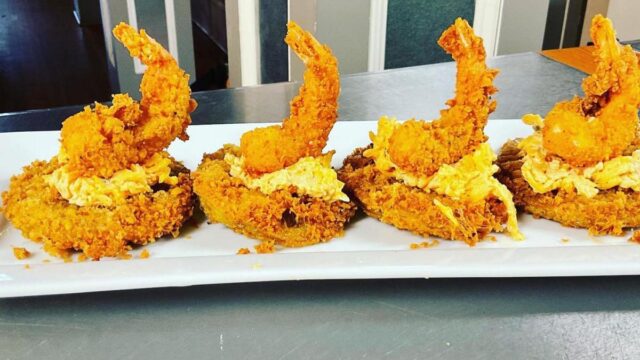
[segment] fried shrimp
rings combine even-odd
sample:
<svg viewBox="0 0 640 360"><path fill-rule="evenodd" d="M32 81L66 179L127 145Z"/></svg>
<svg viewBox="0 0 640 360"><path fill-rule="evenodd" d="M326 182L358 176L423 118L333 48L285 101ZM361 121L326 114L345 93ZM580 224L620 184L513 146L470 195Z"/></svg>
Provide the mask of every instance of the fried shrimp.
<svg viewBox="0 0 640 360"><path fill-rule="evenodd" d="M142 100L139 104L125 94L114 95L111 107L96 103L93 109L86 107L83 112L72 116L65 121L61 133L61 146L58 155L49 161L36 161L24 168L22 173L12 177L8 191L2 193L2 212L25 237L43 243L45 251L66 258L71 251L81 251L82 255L94 259L124 256L132 245L145 245L164 235L177 235L181 225L192 216L194 198L189 170L163 150L177 137L186 140L185 130L191 121L189 114L195 107L195 101L191 100L188 78L168 52L143 31L138 32L125 23L114 28L114 35L147 66L141 85Z"/></svg>
<svg viewBox="0 0 640 360"><path fill-rule="evenodd" d="M640 71L636 57L630 48L620 46L616 41L615 32L609 19L597 15L592 20L591 35L595 43L597 68L595 73L583 81L585 96L556 104L544 120L538 115L528 114L523 117L524 122L534 127L535 133L523 139L509 140L502 148L496 164L501 168L497 176L512 192L517 206L534 215L556 221L566 226L585 228L593 235L605 234L622 235L626 229L640 226L640 215L637 210L640 206L640 143L637 138L638 124L637 108L640 103Z"/></svg>
<svg viewBox="0 0 640 360"><path fill-rule="evenodd" d="M147 160L154 154L165 149L177 136L182 140L188 139L185 131L191 120L189 113L195 109L197 103L190 98L189 77L179 66L171 54L142 30L139 32L127 24L121 23L114 28L113 35L128 48L132 56L138 57L147 67L143 76L140 88L142 99L138 104L126 94L116 94L113 99L113 105L109 107L97 103L93 109L86 107L84 111L68 118L64 123L61 133L61 144L60 155L67 164L69 171L76 176L92 176L109 177L119 170Z"/></svg>
<svg viewBox="0 0 640 360"><path fill-rule="evenodd" d="M448 101L449 108L442 111L440 119L430 122L410 120L400 124L395 119L384 116L379 119L377 133L370 133L372 144L366 148L358 148L347 158L338 173L340 180L345 182L347 191L355 196L365 213L381 221L426 237L433 235L448 239L462 240L473 246L493 231L507 231L515 240L523 237L518 228L515 208L510 192L492 176L498 169L493 164L495 156L484 135L484 127L491 112L495 110L497 103L489 98L496 90L492 83L497 71L486 67L482 39L476 36L467 22L460 18L440 36L439 44L453 57L457 64L456 94L454 99Z"/></svg>
<svg viewBox="0 0 640 360"><path fill-rule="evenodd" d="M495 110L497 103L489 98L496 90L492 81L499 71L487 68L485 61L485 52L482 39L474 34L473 30L465 20L458 18L453 25L443 33L438 42L441 47L454 58L457 64L456 93L454 98L448 101L449 108L441 111L441 117L431 122L408 120L395 130L391 137L388 151L393 162L402 169L415 174L429 176L439 169L442 164L453 164L465 155L473 151L486 140L483 129L487 122L489 114Z"/></svg>
<svg viewBox="0 0 640 360"><path fill-rule="evenodd" d="M263 249L272 249L274 245L289 247L300 247L328 241L342 233L345 225L355 213L355 205L343 191L344 184L337 179L337 174L330 164L334 152L322 153L330 131L337 117L337 100L339 93L339 75L336 60L327 46L323 45L293 22L289 22L285 40L306 65L304 81L299 93L291 103L291 115L281 125L255 129L244 134L241 138L239 146L229 144L212 154L205 154L197 170L192 174L195 192L199 197L201 206L210 221L224 224L236 232L264 241Z"/></svg>
<svg viewBox="0 0 640 360"><path fill-rule="evenodd" d="M258 175L275 171L291 165L303 157L320 155L326 144L328 136L337 118L337 101L340 91L339 75L336 59L328 47L319 43L311 34L305 31L294 22L289 22L285 41L305 64L304 83L290 105L290 116L282 124L253 130L244 134L240 141L240 149L245 161L245 170L252 175Z"/></svg>
<svg viewBox="0 0 640 360"><path fill-rule="evenodd" d="M638 65L638 59L630 46L622 46L617 42L615 31L610 20L597 14L592 20L591 35L594 42L597 65L595 73L584 79L582 86L585 94L584 98L575 97L571 100L556 104L546 116L542 130L544 148L551 154L559 157L569 164L576 166L588 166L620 156L636 140L638 125L638 108L640 104L640 69Z"/></svg>

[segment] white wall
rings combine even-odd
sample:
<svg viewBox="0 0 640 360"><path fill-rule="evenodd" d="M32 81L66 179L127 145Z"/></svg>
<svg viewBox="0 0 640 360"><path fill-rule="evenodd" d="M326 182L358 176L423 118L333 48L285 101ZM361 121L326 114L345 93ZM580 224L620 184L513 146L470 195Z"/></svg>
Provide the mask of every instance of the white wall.
<svg viewBox="0 0 640 360"><path fill-rule="evenodd" d="M370 8L370 0L321 0L317 3L318 19L316 37L322 42L329 45L339 61L340 72L344 74L367 72L368 61L369 22Z"/></svg>
<svg viewBox="0 0 640 360"><path fill-rule="evenodd" d="M368 71L369 33L371 0L289 0L289 18L295 21L306 30L312 32L320 42L329 46L338 60L340 73L345 74L364 72ZM303 65L296 55L290 52L290 80L301 80L304 69Z"/></svg>
<svg viewBox="0 0 640 360"><path fill-rule="evenodd" d="M541 50L542 46L549 4L549 0L504 0L500 25L499 35L497 43L497 54L500 55L532 51L536 52Z"/></svg>
<svg viewBox="0 0 640 360"><path fill-rule="evenodd" d="M607 15L612 21L617 33L618 38L623 41L635 40L640 39L640 23L638 19L640 15L640 0L610 0Z"/></svg>

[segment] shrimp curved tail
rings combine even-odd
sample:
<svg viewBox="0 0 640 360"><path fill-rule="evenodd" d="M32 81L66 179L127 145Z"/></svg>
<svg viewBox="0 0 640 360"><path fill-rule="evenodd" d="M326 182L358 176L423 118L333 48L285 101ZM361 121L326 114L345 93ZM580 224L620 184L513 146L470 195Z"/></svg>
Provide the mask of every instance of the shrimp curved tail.
<svg viewBox="0 0 640 360"><path fill-rule="evenodd" d="M299 94L291 101L289 118L285 119L281 125L255 129L242 135L240 147L244 162L245 171L254 175L272 172L293 164L303 157L310 156L319 156L325 146L330 132L337 118L337 101L340 91L339 75L337 61L328 47L321 44L311 35L291 20L287 25L288 29L285 41L305 64L304 83L299 90Z"/></svg>
<svg viewBox="0 0 640 360"><path fill-rule="evenodd" d="M185 130L191 121L190 114L196 107L195 101L190 98L189 77L180 68L169 52L164 49L143 30L139 32L127 24L121 23L114 28L113 35L129 49L132 56L138 57L147 67L142 79L140 88L142 99L139 104L126 94L114 94L112 106L108 107L97 103L94 108L86 107L83 112L76 114L65 120L61 133L61 147L59 157L62 162L67 164L68 171L75 177L82 176L98 176L107 178L132 164L143 162L154 154L164 149L177 137L183 140L188 139Z"/></svg>
<svg viewBox="0 0 640 360"><path fill-rule="evenodd" d="M136 138L139 143L144 143L153 153L165 148L177 137L183 140L187 140L186 128L191 123L190 113L196 108L196 102L190 98L189 77L178 65L172 55L153 39L148 36L144 30L137 31L127 24L121 23L112 30L114 35L129 51L131 56L139 58L142 63L147 66L141 82L140 89L142 96L140 104L147 113L136 130Z"/></svg>
<svg viewBox="0 0 640 360"><path fill-rule="evenodd" d="M457 66L456 89L455 97L447 101L448 108L441 111L439 119L430 122L411 120L406 121L395 130L389 141L389 154L394 163L402 169L416 174L429 176L437 171L441 165L454 163L486 141L484 130L489 114L495 110L496 102L489 97L498 90L493 86L493 80L499 71L487 67L485 63L486 55L481 38L475 35L472 28L465 20L459 18L443 33L438 42L441 47L453 57Z"/></svg>
<svg viewBox="0 0 640 360"><path fill-rule="evenodd" d="M584 80L582 85L585 95L583 99L576 97L572 100L558 103L547 115L542 129L544 146L550 154L556 155L574 166L587 166L619 156L632 144L637 135L638 123L638 108L640 104L640 69L636 55L630 46L621 46L616 39L616 33L610 20L597 14L592 20L591 35L594 42L597 65L595 72Z"/></svg>

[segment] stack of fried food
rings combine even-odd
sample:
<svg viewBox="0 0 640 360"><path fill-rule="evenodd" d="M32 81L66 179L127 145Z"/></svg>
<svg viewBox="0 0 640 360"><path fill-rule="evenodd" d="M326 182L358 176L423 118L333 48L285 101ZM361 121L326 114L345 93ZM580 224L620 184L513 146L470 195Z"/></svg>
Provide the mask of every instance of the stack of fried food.
<svg viewBox="0 0 640 360"><path fill-rule="evenodd" d="M338 99L340 88L337 61L328 47L321 44L310 34L293 22L289 22L285 41L306 65L304 83L291 103L290 115L282 124L253 130L246 133L241 137L239 146L229 144L211 154L205 154L197 170L193 173L194 190L199 197L201 205L210 221L222 223L237 232L273 244L289 247L299 247L327 241L341 234L345 225L355 212L355 205L342 190L344 184L337 179L337 175L330 165L334 152L322 153L337 116Z"/></svg>
<svg viewBox="0 0 640 360"><path fill-rule="evenodd" d="M194 200L189 170L163 150L177 137L187 141L186 129L191 121L190 114L196 107L195 101L190 98L189 78L165 49L143 31L139 32L122 22L113 31L114 36L128 48L132 56L138 57L147 67L140 88L142 100L138 103L126 94L115 95L111 106L96 104L69 118L62 124L60 153L49 161L37 161L25 167L23 173L13 177L8 190L2 194L3 205L2 212L27 238L43 243L46 251L65 258L73 251L81 251L86 256L93 259L125 255L132 245L145 245L168 233L175 236L182 225L192 215Z"/></svg>
<svg viewBox="0 0 640 360"><path fill-rule="evenodd" d="M584 79L582 86L585 96L557 103L544 118L530 113L524 116L522 121L533 126L534 134L526 138L510 141L503 146L498 161L500 168L499 178L513 192L516 205L535 216L555 220L566 226L586 228L593 234L607 234L622 235L626 227L640 227L640 139L638 121L638 109L640 105L640 70L637 58L631 46L622 46L617 42L615 32L610 20L598 15L592 19L591 36L594 42L597 65L596 72Z"/></svg>
<svg viewBox="0 0 640 360"><path fill-rule="evenodd" d="M492 82L498 71L486 67L483 43L464 19L457 19L453 25L444 32L438 42L443 49L452 55L457 64L456 96L447 102L449 108L441 111L441 118L429 122L411 119L399 124L394 118L383 117L379 120L377 133L370 133L372 144L365 148L356 149L353 154L345 159L343 168L339 172L339 177L367 214L382 221L423 236L433 235L448 239L458 239L473 245L493 231L502 232L506 229L513 238L522 238L517 226L516 212L510 192L492 176L498 169L493 163L495 155L486 141L484 130L489 114L495 110L497 104L490 97L496 90Z"/></svg>

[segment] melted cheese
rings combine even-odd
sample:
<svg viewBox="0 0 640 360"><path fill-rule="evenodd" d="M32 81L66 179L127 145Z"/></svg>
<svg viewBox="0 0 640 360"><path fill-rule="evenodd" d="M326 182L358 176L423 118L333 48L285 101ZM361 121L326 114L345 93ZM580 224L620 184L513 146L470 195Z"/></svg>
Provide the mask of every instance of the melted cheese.
<svg viewBox="0 0 640 360"><path fill-rule="evenodd" d="M62 166L49 175L45 176L45 181L59 192L61 196L72 204L80 206L90 206L94 205L107 206L112 206L124 203L128 197L138 194L152 192L151 186L160 183L171 185L177 184L178 178L170 175L171 170L170 166L171 160L164 154L157 153L143 165L135 164L128 169L118 171L110 178L106 179L95 176L72 179L66 165Z"/></svg>
<svg viewBox="0 0 640 360"><path fill-rule="evenodd" d="M257 189L267 195L275 191L288 189L293 185L298 193L307 195L325 200L330 202L335 201L349 201L348 196L342 192L344 184L337 179L337 174L330 166L333 152L332 152L316 158L312 157L306 157L302 158L292 165L282 169L256 177L254 177L245 172L243 164L243 158L229 153L225 155L224 161L230 165L230 175L239 179L250 189Z"/></svg>
<svg viewBox="0 0 640 360"><path fill-rule="evenodd" d="M640 149L627 156L622 156L587 167L574 167L560 159L551 157L543 146L543 138L541 132L537 131L533 134L522 140L518 146L525 152L522 168L522 175L536 193L545 193L557 189L568 191L574 190L579 194L591 198L598 194L600 190L606 190L617 186L623 188L640 191Z"/></svg>
<svg viewBox="0 0 640 360"><path fill-rule="evenodd" d="M473 152L466 155L454 164L444 164L435 173L430 176L415 174L403 170L393 162L388 152L390 137L400 124L394 118L382 117L378 124L378 134L371 133L370 137L374 146L364 152L365 156L374 159L376 168L381 172L390 174L407 185L416 187L458 200L465 200L473 202L482 201L490 196L494 196L503 202L507 208L508 219L507 224L507 230L514 239L522 239L523 235L519 231L517 223L517 215L512 195L506 187L492 176L499 169L493 163L497 157L487 142L482 144ZM453 216L453 210L440 202L434 203L450 220ZM458 221L452 221L455 225Z"/></svg>

